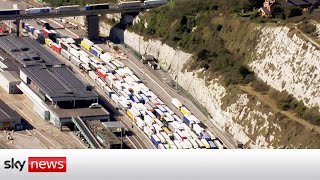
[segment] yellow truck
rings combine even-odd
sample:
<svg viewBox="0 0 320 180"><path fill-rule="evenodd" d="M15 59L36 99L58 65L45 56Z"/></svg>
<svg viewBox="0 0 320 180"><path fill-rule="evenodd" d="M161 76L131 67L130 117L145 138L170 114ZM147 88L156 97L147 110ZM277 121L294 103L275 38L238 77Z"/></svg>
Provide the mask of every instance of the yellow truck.
<svg viewBox="0 0 320 180"><path fill-rule="evenodd" d="M87 39L83 39L81 42L81 46L87 50L90 51L91 46L92 48L93 42L91 42L91 41Z"/></svg>
<svg viewBox="0 0 320 180"><path fill-rule="evenodd" d="M50 47L53 41L51 39L47 38L45 38L45 44L49 46Z"/></svg>
<svg viewBox="0 0 320 180"><path fill-rule="evenodd" d="M180 110L183 115L191 115L191 112L185 107L181 107L181 109Z"/></svg>
<svg viewBox="0 0 320 180"><path fill-rule="evenodd" d="M134 116L131 112L129 108L127 111L127 115L132 119L134 119Z"/></svg>

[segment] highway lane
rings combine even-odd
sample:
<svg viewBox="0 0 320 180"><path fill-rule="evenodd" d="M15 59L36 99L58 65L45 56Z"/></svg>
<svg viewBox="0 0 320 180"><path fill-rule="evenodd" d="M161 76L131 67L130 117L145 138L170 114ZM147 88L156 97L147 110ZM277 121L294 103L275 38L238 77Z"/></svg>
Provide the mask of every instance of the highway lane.
<svg viewBox="0 0 320 180"><path fill-rule="evenodd" d="M127 61L123 61L126 65L134 71L143 80L146 85L158 95L165 103L168 106L177 114L182 115L172 104L171 101L172 97L179 99L192 113L200 119L202 123L220 139L227 148L232 149L236 148L236 142L228 135L219 128L202 113L190 100L182 96L162 81L152 72L153 70L139 61L137 57L134 56L132 52L130 52L125 48L121 45L118 47L129 57Z"/></svg>

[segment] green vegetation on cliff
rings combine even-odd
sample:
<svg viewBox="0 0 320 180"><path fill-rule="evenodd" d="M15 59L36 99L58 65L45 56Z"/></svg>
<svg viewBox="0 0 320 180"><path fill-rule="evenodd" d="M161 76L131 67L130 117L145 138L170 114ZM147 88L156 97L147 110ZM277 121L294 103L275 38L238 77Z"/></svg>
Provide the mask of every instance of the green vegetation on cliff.
<svg viewBox="0 0 320 180"><path fill-rule="evenodd" d="M165 6L148 12L146 17L147 27L144 27L142 22L131 27L135 32L139 32L148 37L155 38L159 38L166 43L174 47L181 47L182 49L195 55L195 61L191 66L196 69L203 68L208 70L207 72L224 74L224 80L227 85L232 84L247 83L255 79L253 73L246 68L245 62L248 51L241 48L246 48L251 45L243 45L239 38L243 38L249 30L247 26L248 24L247 20L242 20L237 17L232 17L231 14L245 10L250 10L254 6L247 0L241 0L237 1L229 0L224 1L214 0L179 0L181 1L172 2ZM254 43L252 37L243 40L244 43ZM230 34L239 41L231 42ZM224 16L226 14L231 16Z"/></svg>
<svg viewBox="0 0 320 180"><path fill-rule="evenodd" d="M251 85L255 91L264 94L268 94L270 98L274 99L281 110L290 111L294 114L307 120L313 124L320 125L320 115L316 108L309 109L301 102L284 92L280 92L270 88L263 82L256 78L253 72L248 68L247 63L255 56L253 54L260 32L258 27L267 25L252 21L253 18L244 18L233 14L241 12L247 13L255 7L259 7L262 4L254 4L259 1L241 0L237 1L231 0L219 1L221 0L179 0L150 11L146 13L141 17L141 21L128 29L149 38L159 39L165 43L173 47L179 47L185 51L194 54L194 60L185 65L184 70L191 71L204 70L199 72L198 76L204 78L208 83L213 78L221 77L222 82L226 87L236 85Z"/></svg>

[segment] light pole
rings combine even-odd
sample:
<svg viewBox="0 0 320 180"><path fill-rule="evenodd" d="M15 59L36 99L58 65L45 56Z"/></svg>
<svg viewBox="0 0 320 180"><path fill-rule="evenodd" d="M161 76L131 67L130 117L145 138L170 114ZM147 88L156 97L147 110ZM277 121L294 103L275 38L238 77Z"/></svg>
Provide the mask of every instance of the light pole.
<svg viewBox="0 0 320 180"><path fill-rule="evenodd" d="M177 69L176 83L176 90L178 94L178 84L179 70L179 56L180 48L178 45L177 50L178 55L176 56L178 56L177 59L177 68L176 71Z"/></svg>
<svg viewBox="0 0 320 180"><path fill-rule="evenodd" d="M141 54L140 50L140 46L141 32L141 22L139 22L139 57Z"/></svg>
<svg viewBox="0 0 320 180"><path fill-rule="evenodd" d="M123 131L123 128L121 126L121 149L123 149L123 133L122 135Z"/></svg>

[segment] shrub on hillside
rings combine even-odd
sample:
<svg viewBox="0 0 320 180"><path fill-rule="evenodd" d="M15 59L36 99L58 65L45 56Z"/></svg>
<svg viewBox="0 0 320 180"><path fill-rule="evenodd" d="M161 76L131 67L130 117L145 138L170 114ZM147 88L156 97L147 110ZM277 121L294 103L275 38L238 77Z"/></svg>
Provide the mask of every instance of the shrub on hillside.
<svg viewBox="0 0 320 180"><path fill-rule="evenodd" d="M284 19L286 19L285 13L283 8L279 7L276 7L272 9L271 14L273 18Z"/></svg>
<svg viewBox="0 0 320 180"><path fill-rule="evenodd" d="M292 8L288 8L286 11L286 17L288 18L296 16L301 16L302 14L302 9L299 7L290 7Z"/></svg>
<svg viewBox="0 0 320 180"><path fill-rule="evenodd" d="M266 83L259 80L254 81L252 82L252 86L255 91L261 92L265 92L269 91L269 87Z"/></svg>

